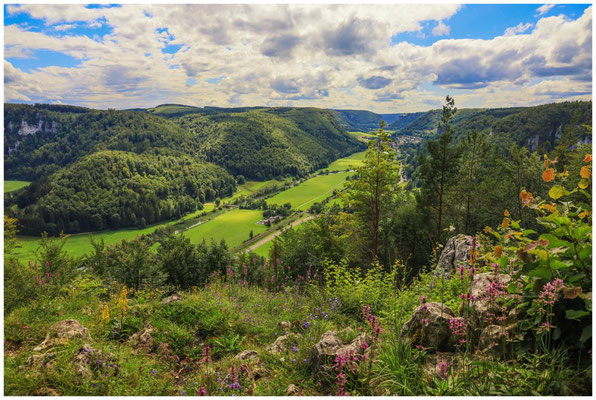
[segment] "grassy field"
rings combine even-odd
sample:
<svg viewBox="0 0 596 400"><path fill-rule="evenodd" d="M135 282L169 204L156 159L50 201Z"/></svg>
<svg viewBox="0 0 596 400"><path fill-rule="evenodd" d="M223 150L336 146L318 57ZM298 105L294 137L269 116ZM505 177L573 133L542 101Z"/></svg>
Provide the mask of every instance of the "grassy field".
<svg viewBox="0 0 596 400"><path fill-rule="evenodd" d="M241 196L248 196L258 191L259 190L272 187L276 185L283 185L286 180L278 180L272 179L274 180L262 181L263 182L257 181L247 181L243 184L237 186L237 192L229 199L233 200Z"/></svg>
<svg viewBox="0 0 596 400"><path fill-rule="evenodd" d="M78 257L88 253L92 248L90 241L91 236L98 241L102 239L106 245L113 244L125 240L131 240L141 235L151 233L160 226L166 226L172 222L165 222L142 229L134 228L121 229L113 231L98 232L91 234L86 233L84 234L69 235L64 248L70 256ZM40 243L39 237L19 236L19 240L22 247L16 251L17 258L22 261L35 260L34 254Z"/></svg>
<svg viewBox="0 0 596 400"><path fill-rule="evenodd" d="M194 243L200 243L204 238L207 242L212 238L218 242L224 239L229 248L236 247L249 238L249 234L252 229L254 236L261 233L268 229L264 226L256 223L263 218L261 210L247 210L235 209L218 216L212 220L185 231L184 235L189 238Z"/></svg>
<svg viewBox="0 0 596 400"><path fill-rule="evenodd" d="M349 135L359 140L364 141L365 141L376 136L375 134L360 132L347 132Z"/></svg>
<svg viewBox="0 0 596 400"><path fill-rule="evenodd" d="M14 191L26 186L30 184L30 182L24 181L4 181L4 193L6 193Z"/></svg>
<svg viewBox="0 0 596 400"><path fill-rule="evenodd" d="M365 152L358 152L360 153L355 153L347 157L342 158L337 160L332 163L328 166L329 171L345 171L351 169L351 168L360 166L363 162L365 156Z"/></svg>
<svg viewBox="0 0 596 400"><path fill-rule="evenodd" d="M307 210L314 202L319 202L332 195L334 189L340 188L348 174L347 172L339 172L326 175L321 175L311 178L300 184L284 191L267 200L267 204L280 204L291 203L293 208L301 210Z"/></svg>
<svg viewBox="0 0 596 400"><path fill-rule="evenodd" d="M87 254L92 248L90 241L91 236L98 241L102 239L106 245L117 243L123 240L131 240L142 235L150 234L157 228L174 223L172 220L160 223L142 229L136 228L128 228L116 230L99 232L91 234L87 233L81 234L69 235L64 248L70 256L78 257ZM18 236L22 248L17 249L16 254L17 258L24 262L35 259L34 254L40 243L39 237L23 236ZM211 212L214 208L214 203L205 203L203 210L198 210L184 217L187 220L197 216L204 212Z"/></svg>

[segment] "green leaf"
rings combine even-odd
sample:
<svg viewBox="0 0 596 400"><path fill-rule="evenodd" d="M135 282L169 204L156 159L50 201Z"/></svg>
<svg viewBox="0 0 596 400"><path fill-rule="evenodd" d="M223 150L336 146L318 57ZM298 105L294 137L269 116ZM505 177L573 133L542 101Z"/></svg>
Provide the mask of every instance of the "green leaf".
<svg viewBox="0 0 596 400"><path fill-rule="evenodd" d="M550 261L550 267L553 269L559 269L568 268L570 265L571 267L572 261L570 260L566 260L565 262L557 259L551 258Z"/></svg>
<svg viewBox="0 0 596 400"><path fill-rule="evenodd" d="M582 343L591 338L592 334L592 327L593 326L589 325L585 327L584 326L580 340Z"/></svg>
<svg viewBox="0 0 596 400"><path fill-rule="evenodd" d="M561 239L558 237L550 233L546 233L548 234L543 234L538 238L548 240L549 244L548 247L550 248L563 247L567 247L571 246L571 243Z"/></svg>
<svg viewBox="0 0 596 400"><path fill-rule="evenodd" d="M579 319L591 314L588 311L584 310L567 310L566 313L566 317L567 319L578 320L579 322Z"/></svg>
<svg viewBox="0 0 596 400"><path fill-rule="evenodd" d="M536 231L531 229L527 229L522 232L522 236L528 236L528 235L537 233Z"/></svg>
<svg viewBox="0 0 596 400"><path fill-rule="evenodd" d="M552 274L549 268L545 265L539 264L539 265L527 271L527 275L533 277L543 278L549 280L551 279L552 275Z"/></svg>
<svg viewBox="0 0 596 400"><path fill-rule="evenodd" d="M561 334L561 329L559 327L555 328L555 329L553 333L553 340L556 340L560 338Z"/></svg>
<svg viewBox="0 0 596 400"><path fill-rule="evenodd" d="M566 191L564 187L559 185L554 185L549 191L549 196L553 199L558 199L564 195Z"/></svg>

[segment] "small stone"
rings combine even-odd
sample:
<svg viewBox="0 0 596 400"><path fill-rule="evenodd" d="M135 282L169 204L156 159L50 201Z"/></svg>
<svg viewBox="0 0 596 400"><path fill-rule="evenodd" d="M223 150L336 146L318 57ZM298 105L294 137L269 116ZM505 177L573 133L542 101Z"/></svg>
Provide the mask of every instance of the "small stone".
<svg viewBox="0 0 596 400"><path fill-rule="evenodd" d="M285 331L289 331L292 327L292 326L291 322L287 321L282 321L278 323L278 327L282 330Z"/></svg>
<svg viewBox="0 0 596 400"><path fill-rule="evenodd" d="M272 345L267 349L272 353L282 353L289 349L290 344L295 344L301 336L300 334L289 333L285 335L278 337Z"/></svg>
<svg viewBox="0 0 596 400"><path fill-rule="evenodd" d="M180 301L181 299L180 295L176 294L174 294L172 295L167 297L162 300L161 303L165 305L176 302Z"/></svg>
<svg viewBox="0 0 596 400"><path fill-rule="evenodd" d="M294 385L295 384L290 384L287 388L286 395L291 396L297 396L301 395L301 391L298 386Z"/></svg>
<svg viewBox="0 0 596 400"><path fill-rule="evenodd" d="M257 360L259 359L258 354L256 351L252 350L244 350L235 356L235 359L244 361Z"/></svg>

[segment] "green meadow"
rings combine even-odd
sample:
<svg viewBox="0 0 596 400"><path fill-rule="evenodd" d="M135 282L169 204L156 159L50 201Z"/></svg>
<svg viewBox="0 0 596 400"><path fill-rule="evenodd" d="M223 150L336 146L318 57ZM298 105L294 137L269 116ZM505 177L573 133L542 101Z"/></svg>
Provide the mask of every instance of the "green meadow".
<svg viewBox="0 0 596 400"><path fill-rule="evenodd" d="M255 236L267 230L264 225L256 224L262 217L261 211L255 210L245 210L233 209L184 232L194 244L204 239L208 241L212 238L217 241L224 239L230 248L236 247L249 238L249 234L252 229ZM268 200L268 204L283 204L289 201L294 209L307 210L313 203L321 201L330 196L335 188L339 188L348 174L347 172L338 172L325 175L318 175L294 187L279 193ZM135 228L128 228L110 231L69 235L64 247L69 255L77 257L87 254L92 248L90 241L91 236L97 240L103 239L107 245L116 243L122 240L132 240L139 236L152 233L156 228L174 223L172 220L141 229ZM22 261L34 260L40 241L39 237L19 236L21 247L16 252L17 258ZM282 185L285 181L270 180L265 182L248 181L238 187L237 192L231 197L222 200L230 200L242 195L249 195L257 191L278 184ZM365 156L363 151L335 161L326 168L332 171L341 171L360 164ZM215 207L215 203L205 203L203 208L185 216L185 221L195 217L205 212L210 213ZM15 190L30 183L19 181L5 181L5 192ZM257 254L266 255L273 242L269 242L257 250Z"/></svg>
<svg viewBox="0 0 596 400"><path fill-rule="evenodd" d="M338 172L325 175L319 175L309 179L296 186L279 193L267 200L267 204L284 204L289 202L293 208L301 210L308 210L310 206L316 202L320 202L328 197L332 195L334 189L339 189L349 173L347 172Z"/></svg>
<svg viewBox="0 0 596 400"><path fill-rule="evenodd" d="M30 184L30 182L26 181L4 181L4 193L15 191Z"/></svg>
<svg viewBox="0 0 596 400"><path fill-rule="evenodd" d="M335 161L329 165L327 169L330 171L344 171L349 170L362 165L365 155L365 151L361 152L355 153L347 157L342 158Z"/></svg>
<svg viewBox="0 0 596 400"><path fill-rule="evenodd" d="M255 236L265 231L268 227L256 223L263 218L261 210L247 210L235 209L220 215L215 218L190 229L186 230L183 234L190 239L192 243L198 243L204 240L209 241L211 238L218 242L224 239L229 248L233 248L241 244L249 238L250 231L252 230Z"/></svg>

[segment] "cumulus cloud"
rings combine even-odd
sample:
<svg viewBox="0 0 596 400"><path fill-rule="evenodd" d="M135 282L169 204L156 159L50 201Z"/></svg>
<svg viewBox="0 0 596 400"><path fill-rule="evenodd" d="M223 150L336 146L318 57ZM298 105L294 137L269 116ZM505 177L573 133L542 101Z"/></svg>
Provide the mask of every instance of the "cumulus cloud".
<svg viewBox="0 0 596 400"><path fill-rule="evenodd" d="M440 40L425 46L402 42L392 46L390 37L403 32L421 32L423 25L434 26L433 35L449 35L450 28L444 23L459 10L458 5L196 5L124 5L120 7L89 9L81 5L30 5L6 7L7 14L26 13L45 22L48 28L36 33L15 25L5 25L5 96L8 101L50 102L55 101L101 108L147 107L170 102L198 105L286 105L368 109L383 112L402 112L428 109L454 90L460 106L510 105L561 99L567 96L589 99L592 71L592 7L575 21L559 15L540 19L534 25L527 23L510 28L501 36L489 40L471 39ZM79 64L71 68L52 66L26 72L16 68L9 60L35 57L38 50L53 50L76 58ZM110 26L109 33L95 39L70 32L69 26ZM172 46L180 49L172 54L163 51ZM225 76L218 84L208 83Z"/></svg>
<svg viewBox="0 0 596 400"><path fill-rule="evenodd" d="M439 23L433 28L432 33L435 36L448 36L450 33L450 27L442 22L444 21L439 21Z"/></svg>
<svg viewBox="0 0 596 400"><path fill-rule="evenodd" d="M557 5L553 4L546 4L537 8L537 16L541 16L545 14Z"/></svg>
<svg viewBox="0 0 596 400"><path fill-rule="evenodd" d="M532 28L533 24L531 23L522 23L520 22L517 26L513 27L507 28L504 33L504 36L511 36L523 33L527 31Z"/></svg>

